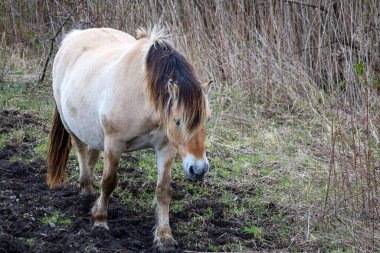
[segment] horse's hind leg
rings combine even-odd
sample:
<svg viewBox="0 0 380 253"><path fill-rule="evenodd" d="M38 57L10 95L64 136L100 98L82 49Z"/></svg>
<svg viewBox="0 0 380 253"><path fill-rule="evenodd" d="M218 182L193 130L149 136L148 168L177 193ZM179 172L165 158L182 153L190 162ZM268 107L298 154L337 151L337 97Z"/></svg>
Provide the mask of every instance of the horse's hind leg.
<svg viewBox="0 0 380 253"><path fill-rule="evenodd" d="M93 170L97 161L99 157L99 151L91 148L86 144L79 140L76 136L72 135L73 142L75 147L76 147L76 151L79 163L80 173L79 181L80 185L80 195L87 197L91 197L95 195L95 190L93 184Z"/></svg>
<svg viewBox="0 0 380 253"><path fill-rule="evenodd" d="M92 213L95 220L94 226L101 227L108 229L107 220L107 212L109 199L111 194L117 185L117 180L118 176L117 173L117 169L119 161L123 148L122 143L116 140L105 138L104 161L104 167L102 179L101 184L101 193L94 206L92 210Z"/></svg>

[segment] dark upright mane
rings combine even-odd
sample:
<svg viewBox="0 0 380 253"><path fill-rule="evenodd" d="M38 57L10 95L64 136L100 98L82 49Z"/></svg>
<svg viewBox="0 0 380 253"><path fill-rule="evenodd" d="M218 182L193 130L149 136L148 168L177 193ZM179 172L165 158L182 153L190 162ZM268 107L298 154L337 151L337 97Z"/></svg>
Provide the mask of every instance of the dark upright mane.
<svg viewBox="0 0 380 253"><path fill-rule="evenodd" d="M156 108L166 120L169 118L172 104L171 98L167 86L170 78L179 86L178 102L178 106L183 106L184 113L182 117L184 130L190 133L206 122L207 112L206 100L200 83L197 78L193 67L186 59L186 58L165 41L156 41L150 48L146 60L146 76L152 102Z"/></svg>

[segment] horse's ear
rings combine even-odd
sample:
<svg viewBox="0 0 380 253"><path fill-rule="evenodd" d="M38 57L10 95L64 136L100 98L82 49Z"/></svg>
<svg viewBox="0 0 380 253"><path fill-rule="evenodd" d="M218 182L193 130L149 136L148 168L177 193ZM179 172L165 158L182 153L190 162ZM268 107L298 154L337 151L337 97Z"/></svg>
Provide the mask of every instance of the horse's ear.
<svg viewBox="0 0 380 253"><path fill-rule="evenodd" d="M213 80L210 80L209 82L202 84L202 88L205 93L208 94L209 91L211 87L211 85L213 82Z"/></svg>
<svg viewBox="0 0 380 253"><path fill-rule="evenodd" d="M175 83L170 79L169 79L168 83L167 87L168 85L168 91L170 95L173 100L177 100L179 92L179 88L177 84Z"/></svg>

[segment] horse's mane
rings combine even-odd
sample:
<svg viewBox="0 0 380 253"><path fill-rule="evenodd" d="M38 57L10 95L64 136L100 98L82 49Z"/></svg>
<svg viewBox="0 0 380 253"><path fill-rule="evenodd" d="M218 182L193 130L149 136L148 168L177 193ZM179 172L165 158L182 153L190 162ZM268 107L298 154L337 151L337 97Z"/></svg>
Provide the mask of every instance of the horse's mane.
<svg viewBox="0 0 380 253"><path fill-rule="evenodd" d="M201 126L204 125L207 119L207 101L201 85L195 74L194 68L187 60L184 56L171 46L164 36L165 32L154 30L149 36L145 31L137 31L140 38L148 37L152 43L147 54L146 61L146 73L147 87L150 93L150 98L156 109L166 125L170 116L171 109L173 102L168 90L167 86L170 79L177 84L179 89L178 96L178 106L182 106L183 110L183 114L181 120L182 131L184 135L188 137Z"/></svg>

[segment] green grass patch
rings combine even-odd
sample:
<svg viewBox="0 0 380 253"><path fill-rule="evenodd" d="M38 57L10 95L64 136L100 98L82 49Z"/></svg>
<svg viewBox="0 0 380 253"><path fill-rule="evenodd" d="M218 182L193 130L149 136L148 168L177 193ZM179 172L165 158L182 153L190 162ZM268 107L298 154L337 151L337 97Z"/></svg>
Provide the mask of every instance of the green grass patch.
<svg viewBox="0 0 380 253"><path fill-rule="evenodd" d="M259 238L261 237L263 233L263 229L260 227L254 226L250 226L248 227L244 227L242 230L243 233L249 234L253 235L254 238Z"/></svg>
<svg viewBox="0 0 380 253"><path fill-rule="evenodd" d="M171 208L172 212L176 213L180 213L184 211L185 209L185 205L181 203L178 203L174 202L171 204Z"/></svg>
<svg viewBox="0 0 380 253"><path fill-rule="evenodd" d="M49 216L47 216L43 217L42 222L46 224L52 223L60 225L68 225L72 223L72 220L68 218L64 218L61 216L63 216L59 211L55 211Z"/></svg>
<svg viewBox="0 0 380 253"><path fill-rule="evenodd" d="M271 175L270 174L270 169L266 167L262 168L260 170L260 175L264 177L267 176Z"/></svg>
<svg viewBox="0 0 380 253"><path fill-rule="evenodd" d="M34 89L29 83L17 82L10 82L6 83L2 82L0 85L0 90L3 92L0 92L0 108L12 108L36 113L42 116L50 116L53 105L52 92L50 91L50 87L45 86L41 86L37 89Z"/></svg>
<svg viewBox="0 0 380 253"><path fill-rule="evenodd" d="M29 246L30 247L34 245L35 245L36 241L36 239L32 237L33 238L27 238L25 242L25 244Z"/></svg>

